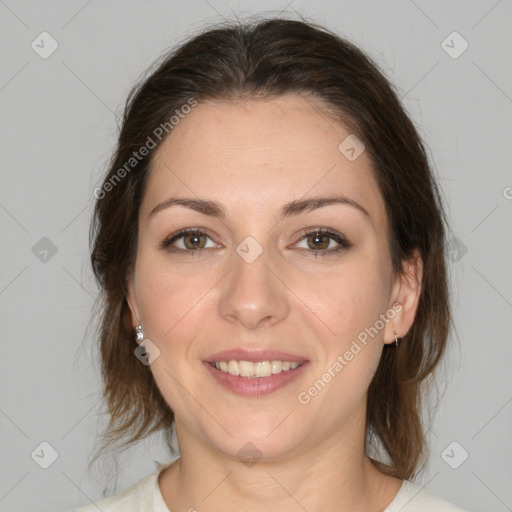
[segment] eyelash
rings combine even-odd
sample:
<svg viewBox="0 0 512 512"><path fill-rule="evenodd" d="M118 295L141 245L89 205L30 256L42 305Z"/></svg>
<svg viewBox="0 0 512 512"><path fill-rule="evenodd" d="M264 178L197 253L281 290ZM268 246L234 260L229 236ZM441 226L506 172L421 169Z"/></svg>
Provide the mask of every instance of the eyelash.
<svg viewBox="0 0 512 512"><path fill-rule="evenodd" d="M301 235L299 242L311 235L315 235L326 236L337 242L339 246L333 249L323 250L301 249L310 253L314 254L315 258L319 256L322 257L334 255L352 247L352 243L341 234L324 228L317 228L306 232ZM207 232L200 229L193 229L185 228L167 237L160 243L160 247L172 253L182 253L189 257L199 257L201 252L209 249L184 249L173 247L171 244L187 235L204 235L211 239Z"/></svg>

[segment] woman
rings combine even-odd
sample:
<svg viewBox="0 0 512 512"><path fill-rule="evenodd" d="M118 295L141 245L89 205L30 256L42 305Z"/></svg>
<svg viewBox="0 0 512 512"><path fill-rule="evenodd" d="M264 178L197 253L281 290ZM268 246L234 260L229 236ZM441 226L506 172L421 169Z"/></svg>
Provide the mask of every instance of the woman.
<svg viewBox="0 0 512 512"><path fill-rule="evenodd" d="M103 305L100 341L105 396L111 417L106 445L135 441L152 432L163 429L170 444L171 427L175 425L180 457L120 494L96 503L102 511L308 510L422 512L462 510L410 482L425 462L425 437L420 415L426 388L444 352L451 322L445 262L445 220L439 194L418 134L386 79L358 48L320 27L302 22L274 19L252 24L217 27L191 39L164 60L129 96L115 156L102 186L94 191L97 200L92 233L92 266L102 290ZM79 511L98 510L93 504Z"/></svg>

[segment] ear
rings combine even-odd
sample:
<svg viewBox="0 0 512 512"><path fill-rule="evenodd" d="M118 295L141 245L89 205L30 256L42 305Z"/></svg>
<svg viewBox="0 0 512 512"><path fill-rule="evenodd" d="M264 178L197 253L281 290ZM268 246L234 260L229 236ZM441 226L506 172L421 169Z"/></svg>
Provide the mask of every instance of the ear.
<svg viewBox="0 0 512 512"><path fill-rule="evenodd" d="M132 328L134 329L140 322L140 318L137 300L135 290L135 281L134 276L131 272L127 279L127 286L128 292L126 297L129 308L130 307Z"/></svg>
<svg viewBox="0 0 512 512"><path fill-rule="evenodd" d="M395 330L398 338L404 337L408 332L413 324L416 314L422 290L423 266L423 261L418 250L415 249L410 259L403 261L403 273L396 277L391 296L389 307L395 310L395 316L386 324L384 336L384 341L386 344L393 343L395 339Z"/></svg>

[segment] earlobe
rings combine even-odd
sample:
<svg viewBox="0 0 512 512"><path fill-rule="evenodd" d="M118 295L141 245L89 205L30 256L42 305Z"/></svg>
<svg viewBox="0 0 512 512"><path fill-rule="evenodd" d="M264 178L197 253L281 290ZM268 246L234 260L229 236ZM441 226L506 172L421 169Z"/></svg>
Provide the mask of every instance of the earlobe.
<svg viewBox="0 0 512 512"><path fill-rule="evenodd" d="M384 339L385 343L395 343L396 339L403 338L409 331L414 322L421 295L423 275L423 261L419 253L416 249L410 259L403 261L403 272L397 277L393 291L392 298L393 308L395 312L394 318L387 324ZM399 309L395 306L397 303L401 306Z"/></svg>

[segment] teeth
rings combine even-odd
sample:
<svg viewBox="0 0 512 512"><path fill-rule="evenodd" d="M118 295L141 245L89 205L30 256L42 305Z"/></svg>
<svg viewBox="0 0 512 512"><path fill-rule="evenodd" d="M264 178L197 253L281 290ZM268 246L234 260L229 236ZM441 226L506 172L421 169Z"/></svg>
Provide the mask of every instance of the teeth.
<svg viewBox="0 0 512 512"><path fill-rule="evenodd" d="M229 361L224 361L216 362L215 366L217 369L235 376L248 377L267 377L273 374L277 374L286 371L297 368L302 363L275 360L269 361L263 361L254 363L249 361L243 361L231 360Z"/></svg>

